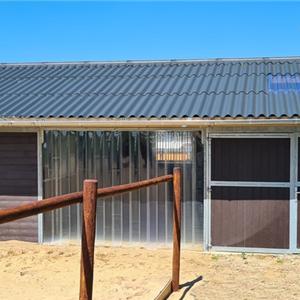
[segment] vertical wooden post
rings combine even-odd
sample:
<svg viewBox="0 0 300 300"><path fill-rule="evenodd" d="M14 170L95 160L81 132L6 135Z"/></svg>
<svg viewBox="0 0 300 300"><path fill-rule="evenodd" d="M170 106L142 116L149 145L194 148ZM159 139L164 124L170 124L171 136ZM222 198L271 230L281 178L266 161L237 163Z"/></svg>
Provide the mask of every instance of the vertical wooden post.
<svg viewBox="0 0 300 300"><path fill-rule="evenodd" d="M172 273L172 290L176 292L179 288L180 263L180 251L181 229L181 184L182 186L181 179L181 168L174 168L173 173L173 188L174 192L173 207L173 250Z"/></svg>
<svg viewBox="0 0 300 300"><path fill-rule="evenodd" d="M82 230L81 253L80 287L80 291L79 300L92 300L93 280L94 258L95 235L96 213L97 189L97 180L85 180L84 183L82 213L83 211Z"/></svg>

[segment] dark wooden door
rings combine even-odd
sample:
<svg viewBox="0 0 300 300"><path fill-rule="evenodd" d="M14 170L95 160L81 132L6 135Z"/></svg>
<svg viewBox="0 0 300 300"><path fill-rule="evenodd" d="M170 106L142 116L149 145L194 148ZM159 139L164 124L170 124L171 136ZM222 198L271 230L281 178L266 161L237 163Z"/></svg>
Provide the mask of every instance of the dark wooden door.
<svg viewBox="0 0 300 300"><path fill-rule="evenodd" d="M212 192L212 245L219 246L247 247L264 248L289 248L289 189L285 188L221 187L213 187Z"/></svg>
<svg viewBox="0 0 300 300"><path fill-rule="evenodd" d="M0 209L12 207L32 201L37 199L38 192L37 173L37 133L0 133ZM37 216L32 217L9 223L0 225L0 240L14 240L37 241Z"/></svg>
<svg viewBox="0 0 300 300"><path fill-rule="evenodd" d="M289 248L289 203L290 199L289 188L280 185L289 182L290 172L290 140L286 138L249 138L245 139L235 138L222 138L218 139L212 139L211 158L212 175L211 179L218 184L212 186L211 199L211 246L220 246L285 249ZM260 182L275 183L279 185L275 187L261 187ZM242 185L247 182L254 186ZM225 181L227 186L221 186Z"/></svg>

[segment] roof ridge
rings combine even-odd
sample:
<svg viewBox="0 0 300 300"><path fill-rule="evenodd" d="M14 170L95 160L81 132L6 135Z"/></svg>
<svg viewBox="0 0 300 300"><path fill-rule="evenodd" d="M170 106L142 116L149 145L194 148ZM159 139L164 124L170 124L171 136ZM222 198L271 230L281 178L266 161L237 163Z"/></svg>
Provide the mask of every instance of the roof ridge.
<svg viewBox="0 0 300 300"><path fill-rule="evenodd" d="M50 62L14 62L0 63L0 66L32 66L39 65L37 66L60 65L118 65L118 64L122 65L126 64L130 65L139 64L155 64L155 63L159 64L164 63L168 64L201 63L201 62L206 63L213 62L211 63L224 62L262 62L283 61L300 60L300 56L288 56L284 57L263 57L229 58L215 58L193 59L167 59L139 60L101 61L72 61Z"/></svg>

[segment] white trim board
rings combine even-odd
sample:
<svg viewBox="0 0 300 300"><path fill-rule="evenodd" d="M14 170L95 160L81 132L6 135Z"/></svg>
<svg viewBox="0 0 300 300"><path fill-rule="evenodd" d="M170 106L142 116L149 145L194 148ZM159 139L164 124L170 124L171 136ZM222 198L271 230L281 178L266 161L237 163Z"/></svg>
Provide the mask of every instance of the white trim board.
<svg viewBox="0 0 300 300"><path fill-rule="evenodd" d="M211 181L211 186L217 186L236 187L272 187L277 188L275 187L282 188L290 188L291 184L290 182L262 182L238 181Z"/></svg>

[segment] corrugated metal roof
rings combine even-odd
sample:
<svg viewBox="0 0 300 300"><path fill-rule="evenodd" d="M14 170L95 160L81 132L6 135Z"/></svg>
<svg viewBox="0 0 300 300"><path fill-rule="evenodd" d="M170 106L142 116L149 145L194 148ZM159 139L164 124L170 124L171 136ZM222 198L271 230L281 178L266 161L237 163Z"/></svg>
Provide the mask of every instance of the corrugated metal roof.
<svg viewBox="0 0 300 300"><path fill-rule="evenodd" d="M267 117L275 118L300 116L300 91L294 83L300 77L300 58L264 59L258 59L190 61L138 62L110 63L78 63L4 64L0 65L0 117L113 117L117 118L142 117L170 118L193 117L207 118L228 117ZM287 82L281 83L280 89L276 90L276 83L279 79ZM291 78L295 80L290 85Z"/></svg>

